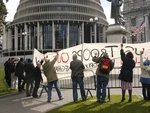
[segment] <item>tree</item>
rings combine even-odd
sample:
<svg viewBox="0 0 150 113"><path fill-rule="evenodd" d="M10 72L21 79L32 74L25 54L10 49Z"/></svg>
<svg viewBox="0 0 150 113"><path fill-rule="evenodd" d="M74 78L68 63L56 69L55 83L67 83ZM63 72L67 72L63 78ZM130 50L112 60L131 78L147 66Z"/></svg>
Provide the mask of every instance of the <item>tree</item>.
<svg viewBox="0 0 150 113"><path fill-rule="evenodd" d="M4 18L7 14L8 13L5 5L3 1L1 0L0 3L0 35L2 32L3 24L5 24L5 22ZM5 1L8 2L8 0Z"/></svg>

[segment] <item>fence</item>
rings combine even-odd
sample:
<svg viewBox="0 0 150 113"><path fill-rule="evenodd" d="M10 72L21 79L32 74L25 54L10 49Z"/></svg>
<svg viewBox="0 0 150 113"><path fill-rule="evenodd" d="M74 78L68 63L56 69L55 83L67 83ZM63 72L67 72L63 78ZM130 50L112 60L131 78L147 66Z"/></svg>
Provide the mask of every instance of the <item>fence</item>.
<svg viewBox="0 0 150 113"><path fill-rule="evenodd" d="M86 93L87 97L89 92L90 94L90 96L93 97L93 94L92 96L91 90L96 90L96 82L97 84L96 80L97 80L95 73L94 75L95 72L92 70L85 70L84 73L85 77L84 78L84 82L85 90L87 91L87 95ZM120 68L115 68L111 71L109 81L107 88L108 90L108 99L110 102L110 89L113 88L121 88L121 84L120 82L122 81L118 80L118 77L120 72ZM60 76L63 76L59 78L59 84L61 89L72 89L72 85L71 74L69 73L58 73L58 76L62 75ZM137 67L133 69L133 88L140 88L141 86L140 82L139 82L141 71L140 67ZM43 91L44 88L47 92L46 86L47 87L44 83L42 86L43 87L41 92L40 95L40 97ZM64 76L66 77L63 77ZM79 86L78 87L79 89Z"/></svg>

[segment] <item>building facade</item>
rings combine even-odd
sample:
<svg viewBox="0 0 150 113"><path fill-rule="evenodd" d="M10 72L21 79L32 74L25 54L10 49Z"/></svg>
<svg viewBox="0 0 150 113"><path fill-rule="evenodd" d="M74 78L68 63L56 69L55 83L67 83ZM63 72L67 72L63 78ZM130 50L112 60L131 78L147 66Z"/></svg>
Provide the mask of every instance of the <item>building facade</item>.
<svg viewBox="0 0 150 113"><path fill-rule="evenodd" d="M106 30L108 26L108 22L106 21L106 17L102 8L100 0L20 0L19 7L18 5L17 11L14 17L14 21L10 23L10 24L6 26L5 31L6 31L4 41L4 55L11 55L9 56L15 55L15 56L23 54L32 54L34 48L35 48L44 53L48 51L56 51L74 46L79 44L86 43L106 42L106 37L105 30ZM94 21L89 21L92 20Z"/></svg>
<svg viewBox="0 0 150 113"><path fill-rule="evenodd" d="M150 0L125 0L124 3L123 9L123 13L125 20L126 23L125 26L128 32L127 37L128 42L130 43L134 43L149 42L150 40ZM141 24L144 20L145 18L146 27L137 34L135 36L131 34L139 27L140 27Z"/></svg>

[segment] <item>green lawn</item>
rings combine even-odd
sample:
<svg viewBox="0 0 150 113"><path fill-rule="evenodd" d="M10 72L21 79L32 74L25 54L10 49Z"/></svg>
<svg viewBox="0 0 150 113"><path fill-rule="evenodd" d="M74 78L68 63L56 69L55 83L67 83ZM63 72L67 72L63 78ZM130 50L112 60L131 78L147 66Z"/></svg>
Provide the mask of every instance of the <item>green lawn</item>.
<svg viewBox="0 0 150 113"><path fill-rule="evenodd" d="M52 110L46 113L150 113L150 101L144 101L143 99L138 97L134 95L133 97L133 101L132 102L128 102L128 100L123 101L125 102L120 102L121 98L121 95L111 95L111 100L112 100L111 102L103 103L96 102L96 99L91 99L93 98L86 100L88 101L80 101L77 103L72 102L67 104L63 106Z"/></svg>
<svg viewBox="0 0 150 113"><path fill-rule="evenodd" d="M0 68L0 96L13 93L17 91L12 90L9 88L8 87L6 83L4 78L5 74L4 73L4 69Z"/></svg>

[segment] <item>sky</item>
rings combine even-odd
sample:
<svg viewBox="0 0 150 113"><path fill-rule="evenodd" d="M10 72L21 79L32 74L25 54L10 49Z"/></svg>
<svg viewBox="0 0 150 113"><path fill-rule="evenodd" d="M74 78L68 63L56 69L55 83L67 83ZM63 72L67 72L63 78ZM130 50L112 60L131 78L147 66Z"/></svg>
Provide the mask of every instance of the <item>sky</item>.
<svg viewBox="0 0 150 113"><path fill-rule="evenodd" d="M19 1L21 0L9 0L9 2L5 3L6 5L6 9L7 7L8 14L6 18L6 21L12 21L15 13L19 4ZM114 23L114 19L110 19L110 14L111 8L110 10L111 6L111 3L106 0L100 0L101 2L101 4L104 10L104 12L107 18L107 20L109 24L113 24Z"/></svg>

